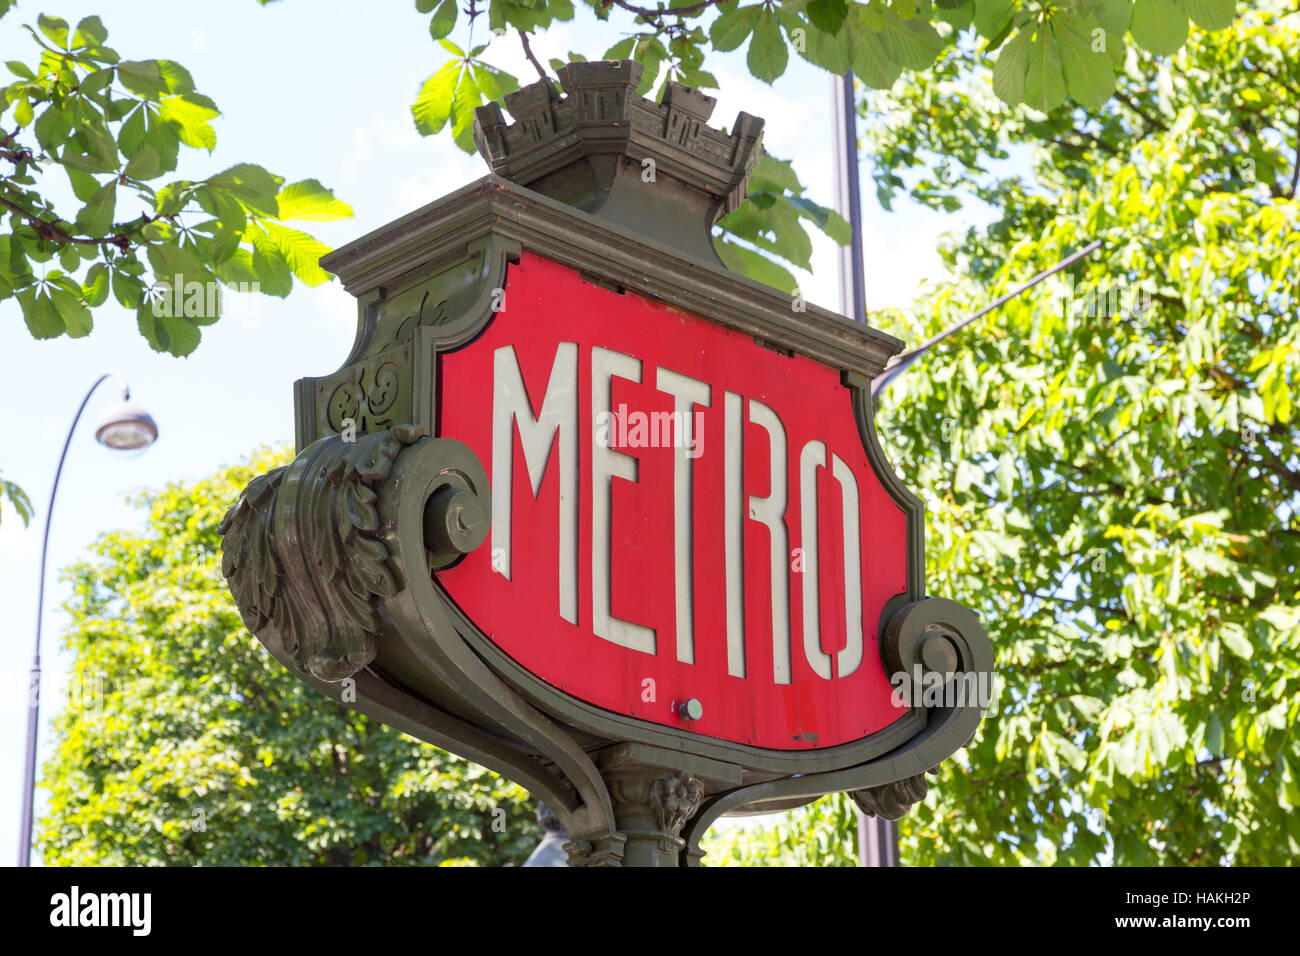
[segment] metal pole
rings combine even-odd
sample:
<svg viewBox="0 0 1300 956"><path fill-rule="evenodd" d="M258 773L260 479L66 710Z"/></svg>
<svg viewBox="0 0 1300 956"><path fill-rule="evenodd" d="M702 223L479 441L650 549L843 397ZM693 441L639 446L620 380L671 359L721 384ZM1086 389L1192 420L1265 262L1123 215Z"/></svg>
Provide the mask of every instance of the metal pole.
<svg viewBox="0 0 1300 956"><path fill-rule="evenodd" d="M850 245L840 248L840 307L842 312L860 323L866 324L865 283L859 157L857 144L856 105L853 73L832 79L835 118L833 124L838 209L852 227ZM859 866L898 866L898 845L897 826L894 822L865 817L858 813Z"/></svg>
<svg viewBox="0 0 1300 956"><path fill-rule="evenodd" d="M100 376L85 394L66 436L57 466L45 519L39 573L34 651L29 680L29 701L25 761L24 788L18 852L18 867L31 866L31 855L38 730L39 724L39 696L41 669L40 658L44 593L48 547L52 515L60 478L75 429L95 390L108 378L116 378L122 387L124 401L130 399L129 390L120 376L110 372Z"/></svg>
<svg viewBox="0 0 1300 956"><path fill-rule="evenodd" d="M840 308L844 314L860 323L866 323L865 287L862 232L861 199L853 73L832 79L835 109L834 134L837 193L836 202L839 211L851 226L851 243L840 248Z"/></svg>
<svg viewBox="0 0 1300 956"><path fill-rule="evenodd" d="M988 313L998 308L1058 272L1070 266L1101 248L1102 240L1096 240L1045 270L1040 272L1029 280L919 345L898 355L886 369L872 381L870 390L873 397L886 387L892 380L927 352L932 347Z"/></svg>

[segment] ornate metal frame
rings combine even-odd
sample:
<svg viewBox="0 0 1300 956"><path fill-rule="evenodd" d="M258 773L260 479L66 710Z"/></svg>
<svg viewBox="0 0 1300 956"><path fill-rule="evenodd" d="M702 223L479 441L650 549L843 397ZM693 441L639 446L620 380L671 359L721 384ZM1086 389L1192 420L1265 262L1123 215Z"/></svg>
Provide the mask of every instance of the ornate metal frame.
<svg viewBox="0 0 1300 956"><path fill-rule="evenodd" d="M841 370L870 463L909 521L908 589L891 601L880 624L888 671L992 674L993 651L974 614L950 601L925 596L922 504L893 473L875 434L869 384L903 343L815 306L795 312L787 295L729 272L699 252L698 235L670 245L674 232L690 231L661 210L655 229L629 228L650 216L631 176L648 156L675 185L676 213L696 224L738 202L757 155L761 121L742 114L731 137L702 125L712 107L707 97L672 84L661 105L634 96L639 66L573 63L562 76L568 98L539 83L506 100L520 122L507 127L495 106L480 111L478 137L493 166L566 198L564 202L493 174L382 228L322 260L359 300L358 333L350 354L339 371L295 385L298 455L291 464L254 480L223 519L223 568L247 626L291 672L335 700L512 778L548 804L571 836L572 865L697 865L700 837L722 813L772 812L833 792L850 791L864 812L896 818L925 793L924 773L970 741L983 714L979 707L916 707L884 731L839 747L791 753L744 746L619 716L570 697L518 666L461 613L438 584L437 573L485 541L492 500L485 470L471 450L450 436L436 436L436 354L466 344L492 320L494 294L523 248L577 270L593 281L653 298ZM345 440L343 419L355 422L355 441Z"/></svg>

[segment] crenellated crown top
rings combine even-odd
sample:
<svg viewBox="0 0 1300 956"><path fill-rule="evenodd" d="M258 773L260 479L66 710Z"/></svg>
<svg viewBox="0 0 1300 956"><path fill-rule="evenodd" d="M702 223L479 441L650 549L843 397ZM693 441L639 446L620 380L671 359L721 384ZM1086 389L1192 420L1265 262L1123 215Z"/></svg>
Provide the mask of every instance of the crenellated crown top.
<svg viewBox="0 0 1300 956"><path fill-rule="evenodd" d="M633 60L569 63L558 71L565 96L547 78L505 96L505 105L514 121L508 124L497 102L476 110L475 142L496 175L639 232L718 265L710 234L715 221L744 201L748 177L761 157L763 120L741 111L729 133L707 125L717 101L700 91L671 81L658 104L636 93L644 68Z"/></svg>

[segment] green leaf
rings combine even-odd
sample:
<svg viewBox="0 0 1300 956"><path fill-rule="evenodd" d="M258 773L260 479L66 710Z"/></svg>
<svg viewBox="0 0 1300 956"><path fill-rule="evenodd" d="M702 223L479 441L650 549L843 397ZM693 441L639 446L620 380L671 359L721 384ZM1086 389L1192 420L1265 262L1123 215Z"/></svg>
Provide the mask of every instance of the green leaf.
<svg viewBox="0 0 1300 956"><path fill-rule="evenodd" d="M114 297L124 308L135 309L140 305L144 292L144 285L139 279L119 269L115 269L112 273L111 284Z"/></svg>
<svg viewBox="0 0 1300 956"><path fill-rule="evenodd" d="M997 472L999 485L1003 498L1011 499L1014 491L1017 475L1014 457L1008 452L1000 456Z"/></svg>
<svg viewBox="0 0 1300 956"><path fill-rule="evenodd" d="M411 109L417 129L421 134L426 136L438 134L451 117L453 97L464 68L463 62L453 61L446 64L425 81Z"/></svg>
<svg viewBox="0 0 1300 956"><path fill-rule="evenodd" d="M953 26L956 32L963 31L972 24L976 5L975 0L953 0L954 5L945 7L945 1L937 3L935 12L938 19Z"/></svg>
<svg viewBox="0 0 1300 956"><path fill-rule="evenodd" d="M503 100L506 94L516 91L519 87L518 80L512 75L477 61L472 66L474 80L479 90L486 99L498 101Z"/></svg>
<svg viewBox="0 0 1300 956"><path fill-rule="evenodd" d="M73 47L98 47L105 43L109 34L98 16L90 16L83 19L78 23L73 39Z"/></svg>
<svg viewBox="0 0 1300 956"><path fill-rule="evenodd" d="M241 231L236 231L232 229L222 229L214 235L210 249L211 260L215 267L229 259L240 248L241 236ZM226 278L217 272L219 278Z"/></svg>
<svg viewBox="0 0 1300 956"><path fill-rule="evenodd" d="M119 157L117 143L103 117L84 101L78 101L75 111L75 121L76 139L85 146L87 153L97 158L106 170L114 170L118 167Z"/></svg>
<svg viewBox="0 0 1300 956"><path fill-rule="evenodd" d="M887 52L882 38L883 24L883 15L876 6L863 6L854 4L839 36L840 54L848 66L865 85L877 89L888 89L897 80L903 69L902 65ZM874 19L880 19L880 27L872 27L869 22Z"/></svg>
<svg viewBox="0 0 1300 956"><path fill-rule="evenodd" d="M148 129L146 121L149 107L142 105L128 116L119 129L117 138L119 150L129 158L134 156L136 152L145 142Z"/></svg>
<svg viewBox="0 0 1300 956"><path fill-rule="evenodd" d="M180 357L189 356L197 347L201 337L201 330L193 320L184 317L157 315L151 304L145 302L137 310L137 323L139 330L155 351L168 353Z"/></svg>
<svg viewBox="0 0 1300 956"><path fill-rule="evenodd" d="M457 145L466 153L474 153L476 149L473 138L475 111L482 103L482 96L473 76L473 71L467 68L462 73L452 98L451 121L453 137Z"/></svg>
<svg viewBox="0 0 1300 956"><path fill-rule="evenodd" d="M749 184L750 193L761 191L767 191L779 194L786 190L796 193L801 193L803 189L789 161L779 160L769 154L764 154L750 175Z"/></svg>
<svg viewBox="0 0 1300 956"><path fill-rule="evenodd" d="M223 248L218 259L218 244L228 242L225 234L220 234L213 244L213 273L224 283L237 285L242 283L251 285L255 283L261 286L261 277L252 253L237 246L227 251ZM280 256L280 263L283 271L282 280L291 290L292 280L287 264ZM259 291L282 295L288 292L273 292L268 288L260 288Z"/></svg>
<svg viewBox="0 0 1300 956"><path fill-rule="evenodd" d="M757 78L770 84L784 73L788 64L788 48L783 36L779 20L775 14L764 9L758 16L748 49L746 61L750 72Z"/></svg>
<svg viewBox="0 0 1300 956"><path fill-rule="evenodd" d="M658 37L653 35L644 35L637 38L632 50L632 58L641 63L644 69L637 90L638 95L648 96L661 69L664 60L668 59L668 54Z"/></svg>
<svg viewBox="0 0 1300 956"><path fill-rule="evenodd" d="M1293 632L1300 627L1300 606L1290 608L1279 605L1273 605L1258 614L1259 619L1267 623L1280 632L1285 633Z"/></svg>
<svg viewBox="0 0 1300 956"><path fill-rule="evenodd" d="M1215 31L1226 29L1232 25L1235 18L1235 0L1183 0L1183 6L1189 16L1197 25L1206 30Z"/></svg>
<svg viewBox="0 0 1300 956"><path fill-rule="evenodd" d="M63 147L72 131L73 118L70 110L51 105L45 109L35 123L34 128L38 143L49 153L56 153Z"/></svg>
<svg viewBox="0 0 1300 956"><path fill-rule="evenodd" d="M1031 43L1028 55L1029 64L1025 82L1025 104L1045 114L1063 103L1066 97L1066 90L1058 44L1052 31L1040 27L1037 35Z"/></svg>
<svg viewBox="0 0 1300 956"><path fill-rule="evenodd" d="M212 150L216 144L216 133L208 121L220 114L213 102L200 94L190 93L182 95L166 96L160 100L159 121L173 124L182 142L191 147Z"/></svg>
<svg viewBox="0 0 1300 956"><path fill-rule="evenodd" d="M60 286L54 286L51 291L52 303L62 321L69 336L73 338L83 337L89 333L93 325L93 319L90 309L82 299L79 288L74 292Z"/></svg>
<svg viewBox="0 0 1300 956"><path fill-rule="evenodd" d="M203 258L194 245L182 246L169 242L152 244L147 247L147 256L156 280L171 287L179 287L183 289L186 283L205 283L211 281L212 277Z"/></svg>
<svg viewBox="0 0 1300 956"><path fill-rule="evenodd" d="M1052 21L1052 31L1057 41L1067 91L1073 99L1086 108L1095 109L1100 107L1111 97L1115 87L1115 75L1110 56L1105 51L1106 35L1094 22L1081 26L1071 19L1060 17ZM1092 30L1101 31L1099 36L1093 34ZM1100 43L1094 42L1094 36Z"/></svg>
<svg viewBox="0 0 1300 956"><path fill-rule="evenodd" d="M82 295L89 306L95 308L103 304L107 299L110 289L110 275L107 266L101 261L91 266L82 287Z"/></svg>
<svg viewBox="0 0 1300 956"><path fill-rule="evenodd" d="M283 187L277 195L278 220L332 221L352 217L354 212L351 206L335 197L333 193L313 178Z"/></svg>
<svg viewBox="0 0 1300 956"><path fill-rule="evenodd" d="M292 290L292 271L285 256L262 228L253 225L246 237L253 243L252 267L261 292L283 298ZM230 262L235 262L239 257L237 253Z"/></svg>
<svg viewBox="0 0 1300 956"><path fill-rule="evenodd" d="M1013 106L1025 101L1026 76L1029 69L1032 33L1029 29L1021 29L1010 40L998 54L993 70L992 83L995 94L1005 102Z"/></svg>
<svg viewBox="0 0 1300 956"><path fill-rule="evenodd" d="M1091 10L1100 25L1107 33L1117 37L1122 37L1129 31L1132 19L1133 7L1133 0L1097 0Z"/></svg>
<svg viewBox="0 0 1300 956"><path fill-rule="evenodd" d="M885 10L881 38L884 49L890 59L899 64L905 69L924 70L931 67L943 48L944 40L930 22L919 20L902 20L891 10Z"/></svg>
<svg viewBox="0 0 1300 956"><path fill-rule="evenodd" d="M836 211L799 196L788 197L788 202L798 211L800 215L811 220L827 235L839 245L848 245L852 240L852 228L848 221Z"/></svg>
<svg viewBox="0 0 1300 956"><path fill-rule="evenodd" d="M279 210L277 198L283 179L254 164L243 163L233 166L205 181L213 191L225 192L241 201L247 207L266 216L278 216Z"/></svg>
<svg viewBox="0 0 1300 956"><path fill-rule="evenodd" d="M804 269L810 268L811 242L800 224L797 212L785 198L781 197L771 204L762 206L753 202L743 204L740 208L723 218L719 224L724 230Z"/></svg>
<svg viewBox="0 0 1300 956"><path fill-rule="evenodd" d="M603 53L602 59L608 60L619 59L626 59L630 57L638 37L628 37L616 43Z"/></svg>
<svg viewBox="0 0 1300 956"><path fill-rule="evenodd" d="M68 43L69 24L65 20L40 14L37 21L40 29L57 47L66 48Z"/></svg>
<svg viewBox="0 0 1300 956"><path fill-rule="evenodd" d="M176 215L182 211L189 203L195 187L192 182L183 180L170 183L158 190L154 198L154 211L159 215L168 217Z"/></svg>
<svg viewBox="0 0 1300 956"><path fill-rule="evenodd" d="M116 202L117 180L111 179L98 190L77 216L77 225L84 234L91 237L103 237L111 233Z"/></svg>
<svg viewBox="0 0 1300 956"><path fill-rule="evenodd" d="M31 123L34 116L33 109L27 96L23 95L15 102L14 115L14 119L19 127L25 127Z"/></svg>
<svg viewBox="0 0 1300 956"><path fill-rule="evenodd" d="M10 481L0 479L0 490L13 506L24 526L28 526L34 511L29 497L21 487Z"/></svg>
<svg viewBox="0 0 1300 956"><path fill-rule="evenodd" d="M990 40L999 36L1011 25L1011 18L1015 13L1015 0L979 0L975 5L975 15L972 20L975 24L975 31L985 39Z"/></svg>
<svg viewBox="0 0 1300 956"><path fill-rule="evenodd" d="M79 92L84 96L89 96L99 93L111 84L113 77L112 69L101 69L88 74L79 85ZM110 119L116 118L109 115Z"/></svg>
<svg viewBox="0 0 1300 956"><path fill-rule="evenodd" d="M433 39L438 40L443 38L450 34L454 28L458 14L458 0L442 0L433 15L430 22L430 32ZM426 9L420 12L428 12Z"/></svg>
<svg viewBox="0 0 1300 956"><path fill-rule="evenodd" d="M47 339L59 336L65 331L64 321L47 292L29 289L18 293L17 297L23 312L24 319L30 334L37 339Z"/></svg>
<svg viewBox="0 0 1300 956"><path fill-rule="evenodd" d="M762 8L758 4L744 7L736 7L728 11L724 10L711 25L709 33L711 43L717 52L726 52L738 49L755 30ZM611 53L617 58L617 45L607 53L607 59Z"/></svg>
<svg viewBox="0 0 1300 956"><path fill-rule="evenodd" d="M803 9L809 20L819 30L833 34L841 29L848 14L848 7L845 0L811 0Z"/></svg>
<svg viewBox="0 0 1300 956"><path fill-rule="evenodd" d="M727 268L756 281L792 294L796 291L797 284L791 273L773 261L753 251L733 243L714 238L714 246Z"/></svg>
<svg viewBox="0 0 1300 956"><path fill-rule="evenodd" d="M318 285L329 280L331 275L319 266L320 257L330 252L330 248L307 234L299 231L270 222L266 222L262 224L269 239L283 256L292 271L301 281L310 286Z"/></svg>
<svg viewBox="0 0 1300 956"><path fill-rule="evenodd" d="M157 150L147 144L142 144L135 151L123 172L129 178L141 181L147 181L161 176L164 172L162 159Z"/></svg>
<svg viewBox="0 0 1300 956"><path fill-rule="evenodd" d="M1131 28L1133 39L1148 52L1158 55L1173 55L1185 44L1188 35L1189 24L1187 15L1182 7L1172 0L1135 0Z"/></svg>
<svg viewBox="0 0 1300 956"><path fill-rule="evenodd" d="M1223 725L1218 712L1213 712L1207 722L1204 744L1212 755L1219 755L1223 753L1224 735Z"/></svg>
<svg viewBox="0 0 1300 956"><path fill-rule="evenodd" d="M1243 659L1250 659L1253 655L1254 648L1245 633L1238 625L1228 625L1220 628L1220 637L1225 646L1234 654Z"/></svg>

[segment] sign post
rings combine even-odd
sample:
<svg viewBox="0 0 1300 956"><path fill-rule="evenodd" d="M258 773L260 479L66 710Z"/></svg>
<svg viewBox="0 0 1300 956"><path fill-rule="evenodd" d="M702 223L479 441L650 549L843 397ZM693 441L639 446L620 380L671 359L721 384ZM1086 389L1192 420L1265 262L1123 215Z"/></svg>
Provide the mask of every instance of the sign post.
<svg viewBox="0 0 1300 956"><path fill-rule="evenodd" d="M570 866L697 866L700 837L720 815L781 811L831 792L849 792L864 812L895 820L926 793L925 774L971 740L987 704L993 652L973 612L925 592L922 505L890 468L875 433L869 387L902 342L726 270L713 251L711 225L740 202L761 150L762 120L741 112L727 134L708 125L713 99L672 82L659 104L638 96L636 62L573 63L559 70L564 96L547 80L518 91L478 112L475 138L493 173L334 252L323 261L358 299L358 338L339 371L296 383L297 458L251 483L223 520L223 569L247 625L284 665L327 696L514 779L547 804L570 836Z"/></svg>

